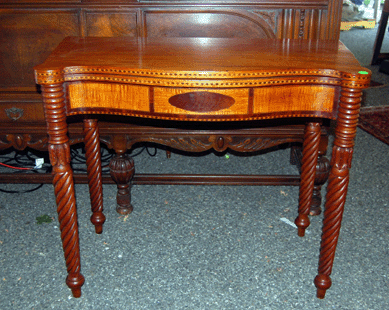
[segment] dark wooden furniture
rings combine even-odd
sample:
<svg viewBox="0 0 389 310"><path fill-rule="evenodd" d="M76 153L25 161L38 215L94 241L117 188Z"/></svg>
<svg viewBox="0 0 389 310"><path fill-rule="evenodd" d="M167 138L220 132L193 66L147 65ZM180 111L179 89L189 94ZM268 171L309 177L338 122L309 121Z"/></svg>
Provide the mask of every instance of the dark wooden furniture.
<svg viewBox="0 0 389 310"><path fill-rule="evenodd" d="M220 135L190 143L185 137L172 133L170 146L187 151L200 151L212 148L223 151L227 146L234 146L241 152L251 151L247 146L231 138L239 129L234 126L238 123L243 130L246 126L254 128L266 125L263 121L267 119L302 118L306 123L304 137L298 215L295 221L299 236L303 236L310 222L308 216L314 189L314 183L321 136L321 123L323 119L336 120L335 138L325 208L318 274L315 279L318 298L324 298L326 290L331 286L330 276L338 238L346 195L362 92L369 85L371 73L360 66L351 53L338 41L259 39L181 38L160 39L126 38L70 37L65 39L43 64L35 67L36 82L41 85L49 138L49 152L54 174L53 182L57 201L62 240L68 272L67 283L75 297L80 297L84 278L80 272L80 257L75 196L70 158L67 117L76 115L83 116L88 175L92 209L91 221L95 225L96 233L101 233L105 217L103 213L99 130L95 114L126 115L130 124L135 119L157 119L162 126L171 127L171 122L194 123L200 133L202 124L211 124L218 128ZM111 161L111 170L127 182L131 180L134 171L132 159L121 153ZM157 133L140 139L158 141L159 137Z"/></svg>
<svg viewBox="0 0 389 310"><path fill-rule="evenodd" d="M284 0L280 1L236 0L220 1L196 0L173 0L169 1L137 0L0 0L0 103L0 150L15 148L19 150L31 148L43 151L47 150L47 140L42 101L33 77L33 66L43 62L57 45L67 36L141 37L148 38L181 37L220 37L300 39L322 40L339 38L342 0ZM144 137L144 131L159 138L151 141L170 147L175 145L170 139L171 133L200 140L218 137L221 133L214 127L200 134L187 125L161 129L159 122L151 121L129 124L116 120L118 124L100 123L101 142L114 149L119 156ZM240 184L265 185L272 184L299 185L299 176L238 176L226 177L203 175L134 175L133 184ZM279 126L275 121L271 126L235 131L228 148L234 149L237 140L252 139L253 150L287 143L302 144L305 126L298 120L293 120L289 125ZM329 170L329 164L325 156L327 144L325 137L327 133L323 126L319 155L312 213L320 214L320 188L326 180ZM39 183L52 181L52 175L20 174L1 174L0 182L30 182ZM112 175L119 184L119 212L129 212L126 206L128 185L114 170ZM83 142L82 128L76 122L69 125L70 145ZM86 175L75 175L76 182L86 182ZM103 176L103 182L114 182L109 176ZM266 143L257 139L266 136Z"/></svg>
<svg viewBox="0 0 389 310"><path fill-rule="evenodd" d="M370 107L365 107L361 108L359 122L358 126L381 141L389 145L389 106L374 106Z"/></svg>
<svg viewBox="0 0 389 310"><path fill-rule="evenodd" d="M387 26L387 23L389 15L389 1L385 0L384 5L381 16L378 29L374 46L373 50L373 54L372 58L371 65L375 65L379 64L384 60L389 58L389 53L381 53L382 41L383 41Z"/></svg>

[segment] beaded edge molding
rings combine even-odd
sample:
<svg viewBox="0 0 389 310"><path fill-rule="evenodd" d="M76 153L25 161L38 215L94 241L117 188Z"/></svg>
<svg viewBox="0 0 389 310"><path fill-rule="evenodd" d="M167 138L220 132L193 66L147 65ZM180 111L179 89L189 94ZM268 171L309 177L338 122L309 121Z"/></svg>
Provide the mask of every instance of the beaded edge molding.
<svg viewBox="0 0 389 310"><path fill-rule="evenodd" d="M315 84L340 85L344 87L351 87L364 88L368 86L369 80L369 76L359 75L356 80L354 75L337 73L338 78L343 78L342 80L336 79L330 76L326 76L306 79L302 78L298 79L293 78L287 79L274 79L278 77L283 77L280 73L272 73L260 75L260 73L244 76L244 81L241 79L235 80L231 79L225 80L197 80L195 81L187 79L170 79L156 80L155 78L141 77L108 76L100 75L67 75L63 76L59 73L36 73L36 80L38 84L44 84L61 83L67 81L101 81L137 84L152 86L183 87L202 87L209 88L232 87L254 87L271 85L294 84L299 84L310 83ZM312 74L314 71L300 71L304 74ZM273 79L267 80L265 77L269 78L273 74ZM255 75L257 79L246 79L249 77L253 78ZM324 71L315 71L317 75L319 72L324 73ZM285 72L280 72L284 75L288 74ZM194 79L194 76L189 77Z"/></svg>
<svg viewBox="0 0 389 310"><path fill-rule="evenodd" d="M213 117L207 117L206 115L202 115L202 117L195 116L191 117L187 115L179 114L173 114L167 115L143 113L128 110L126 111L108 111L100 112L94 109L94 114L120 115L127 116L145 118L166 120L183 121L217 122L242 121L260 120L281 118L312 117L318 117L322 118L335 119L332 113L324 113L327 115L319 115L315 112L299 112L282 114L270 113L268 115L264 114L257 114L242 116L233 116L235 115L220 117L215 117L215 115L210 115ZM90 111L85 111L73 109L66 114L71 115L90 114Z"/></svg>
<svg viewBox="0 0 389 310"><path fill-rule="evenodd" d="M322 75L340 77L340 73L334 70L296 70L275 72L264 71L260 72L246 72L242 71L237 73L225 71L224 72L204 71L195 72L191 71L182 71L178 72L174 71L154 70L147 69L143 70L112 68L96 68L71 67L63 69L64 74L93 73L126 74L140 76L146 76L176 78L239 78L258 77L292 75Z"/></svg>

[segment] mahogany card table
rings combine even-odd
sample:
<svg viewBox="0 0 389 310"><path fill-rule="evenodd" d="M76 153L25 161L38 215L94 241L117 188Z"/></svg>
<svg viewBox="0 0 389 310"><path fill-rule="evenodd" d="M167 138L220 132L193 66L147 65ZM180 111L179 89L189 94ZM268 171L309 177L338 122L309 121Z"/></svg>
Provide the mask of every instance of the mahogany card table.
<svg viewBox="0 0 389 310"><path fill-rule="evenodd" d="M221 124L227 129L234 123L262 126L266 119L279 119L279 124L297 118L306 120L302 156L298 215L295 222L298 227L298 235L302 237L310 223L308 215L311 204L323 118L336 121L335 134L324 214L318 273L314 280L319 298L324 298L326 290L331 286L331 274L347 191L354 143L363 89L369 86L371 71L361 67L350 51L339 41L328 41L261 39L173 38L168 39L80 37L67 37L42 65L35 67L36 83L40 85L43 98L49 143L49 153L54 175L53 181L64 251L68 274L66 282L75 297L80 297L84 279L80 267L80 254L75 194L69 147L67 117L75 115L83 116L88 176L92 209L91 219L97 233L101 233L105 217L103 213L100 148L97 114L106 114L128 116L128 121L150 118L159 120L168 127L170 122L191 122L195 124ZM224 138L220 137L209 142L222 151L227 144ZM119 169L120 164L111 165L111 169ZM180 149L185 149L185 141L181 142Z"/></svg>

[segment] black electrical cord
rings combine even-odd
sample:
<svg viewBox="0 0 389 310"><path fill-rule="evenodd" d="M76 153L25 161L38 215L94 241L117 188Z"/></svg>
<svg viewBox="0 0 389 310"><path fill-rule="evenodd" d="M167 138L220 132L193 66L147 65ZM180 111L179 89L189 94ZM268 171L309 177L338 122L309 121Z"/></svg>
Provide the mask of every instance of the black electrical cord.
<svg viewBox="0 0 389 310"><path fill-rule="evenodd" d="M131 153L131 157L135 157L139 155L145 151L146 149L146 153L147 152L149 156L154 157L157 155L157 150L156 146L154 149L154 153L152 153L150 152L148 147L147 146L143 146L137 153Z"/></svg>
<svg viewBox="0 0 389 310"><path fill-rule="evenodd" d="M15 152L13 157L8 156L4 155L0 155L0 162L6 165L11 166L11 165L16 169L23 169L14 171L13 173L26 173L27 170L29 174L30 173L42 173L46 174L51 172L51 165L47 164L42 166L42 168L35 168L35 160L39 157L27 151L22 152ZM71 158L73 169L73 171L86 173L86 168L78 168L77 165L86 165L86 158L82 154L83 150L71 148ZM109 163L114 154L102 148L101 160L102 164L102 173L109 173ZM8 193L13 194L20 194L33 192L41 188L44 184L43 183L31 189L19 191L13 190L0 189L0 192ZM145 149L149 156L154 157L157 155L157 149L155 146L153 154L147 146L143 146L137 153L131 153L131 158L140 155Z"/></svg>

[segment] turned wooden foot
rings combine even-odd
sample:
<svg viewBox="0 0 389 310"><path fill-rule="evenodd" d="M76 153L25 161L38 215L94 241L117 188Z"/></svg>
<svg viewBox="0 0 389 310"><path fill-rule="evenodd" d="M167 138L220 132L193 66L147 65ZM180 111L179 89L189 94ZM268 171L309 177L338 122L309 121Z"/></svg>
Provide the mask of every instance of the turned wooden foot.
<svg viewBox="0 0 389 310"><path fill-rule="evenodd" d="M319 148L321 128L321 124L312 122L307 124L305 130L303 147L303 151L301 171L301 178L300 187L298 216L295 221L298 228L298 235L302 237L305 235L305 231L310 223L309 217L308 217L312 201L313 191Z"/></svg>
<svg viewBox="0 0 389 310"><path fill-rule="evenodd" d="M95 227L95 231L97 234L101 234L103 230L103 225L106 219L103 213L103 200L102 179L101 156L100 144L97 119L84 119L84 136L86 156L87 169L89 190L90 192L92 214L91 221Z"/></svg>
<svg viewBox="0 0 389 310"><path fill-rule="evenodd" d="M325 296L326 290L330 288L332 284L331 279L328 275L322 274L320 274L316 276L314 280L314 283L317 289L317 296L318 298L323 299Z"/></svg>
<svg viewBox="0 0 389 310"><path fill-rule="evenodd" d="M131 213L133 211L133 207L131 203L131 181L135 172L134 163L133 159L125 154L116 154L111 160L109 166L112 179L117 183L118 192L117 193L117 206L116 210L118 213L123 215Z"/></svg>
<svg viewBox="0 0 389 310"><path fill-rule="evenodd" d="M78 273L79 274L69 274L66 279L66 283L71 290L72 292L73 297L77 298L81 297L81 286L84 284L85 280L82 274Z"/></svg>

